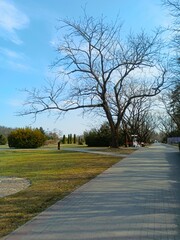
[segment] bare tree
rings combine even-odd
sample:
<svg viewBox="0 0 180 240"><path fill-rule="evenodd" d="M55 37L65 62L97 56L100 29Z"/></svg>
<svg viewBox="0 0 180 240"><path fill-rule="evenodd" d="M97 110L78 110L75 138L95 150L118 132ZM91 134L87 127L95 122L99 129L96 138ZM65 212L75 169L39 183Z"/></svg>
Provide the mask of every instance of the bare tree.
<svg viewBox="0 0 180 240"><path fill-rule="evenodd" d="M159 131L160 129L161 133L163 133L165 137L166 137L170 136L172 132L176 132L177 129L175 124L172 119L168 114L164 113L165 114L159 114L158 117L158 122L157 120Z"/></svg>
<svg viewBox="0 0 180 240"><path fill-rule="evenodd" d="M122 26L118 22L107 24L104 18L96 19L89 17L85 14L84 18L77 21L66 19L59 22L60 26L58 30L61 32L57 48L58 55L56 60L53 65L57 70L59 78L49 84L50 85L40 90L27 90L28 95L25 104L26 109L20 115L32 114L36 115L45 111L56 110L58 116L69 111L81 109L85 112L92 112L96 115L105 117L109 124L111 130L112 138L111 147L118 147L119 127L125 113L128 107L134 99L152 97L160 93L163 89L166 75L166 70L162 65L160 31L155 32L153 36L149 36L143 32L136 34L131 33L125 40L123 35Z"/></svg>
<svg viewBox="0 0 180 240"><path fill-rule="evenodd" d="M171 119L171 122L172 120L174 126L176 126L177 131L180 131L180 0L163 0L163 4L167 7L172 17L173 21L170 27L170 30L172 34L172 41L170 45L174 51L172 55L171 65L171 69L170 69L172 74L171 81L173 84L165 96L162 97L162 101L164 104L167 113Z"/></svg>
<svg viewBox="0 0 180 240"><path fill-rule="evenodd" d="M171 96L170 109L171 109L169 114L170 114L173 120L177 126L177 128L180 132L180 82L178 83L177 83L173 91L172 92L170 98Z"/></svg>
<svg viewBox="0 0 180 240"><path fill-rule="evenodd" d="M177 83L175 84L179 83L180 69L179 70L180 64L180 0L162 0L164 6L168 8L169 12L172 17L172 23L169 27L170 32L172 37L171 41L169 45L171 48L171 49L172 61L171 59L172 65L171 70L173 73L173 82ZM173 51L173 55L172 53Z"/></svg>
<svg viewBox="0 0 180 240"><path fill-rule="evenodd" d="M162 0L163 4L169 8L172 16L175 17L177 25L178 24L180 24L180 19L179 21L180 13L180 1L178 0Z"/></svg>
<svg viewBox="0 0 180 240"><path fill-rule="evenodd" d="M180 84L178 84L173 88L175 89L168 89L170 90L165 92L167 93L161 97L161 100L164 105L165 110L168 116L167 118L171 117L170 118L173 126L173 132L176 128L177 131L180 131ZM170 123L170 120L169 121Z"/></svg>
<svg viewBox="0 0 180 240"><path fill-rule="evenodd" d="M149 98L140 98L136 99L133 99L133 100L127 109L127 110L123 117L123 128L126 135L126 139L128 142L132 142L132 135L137 135L138 139L138 141L143 142L149 142L152 134L153 134L156 127L156 121L155 114L152 114L152 107L154 107L154 105L152 101L151 102Z"/></svg>

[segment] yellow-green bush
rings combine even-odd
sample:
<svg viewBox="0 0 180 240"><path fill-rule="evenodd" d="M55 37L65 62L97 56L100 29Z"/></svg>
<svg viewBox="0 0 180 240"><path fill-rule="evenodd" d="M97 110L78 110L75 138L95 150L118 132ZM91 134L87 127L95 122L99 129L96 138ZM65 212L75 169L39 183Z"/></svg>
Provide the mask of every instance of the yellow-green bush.
<svg viewBox="0 0 180 240"><path fill-rule="evenodd" d="M38 129L24 128L19 128L17 129L12 131L8 136L8 141L9 147L20 148L37 148L43 145L46 139L45 135Z"/></svg>

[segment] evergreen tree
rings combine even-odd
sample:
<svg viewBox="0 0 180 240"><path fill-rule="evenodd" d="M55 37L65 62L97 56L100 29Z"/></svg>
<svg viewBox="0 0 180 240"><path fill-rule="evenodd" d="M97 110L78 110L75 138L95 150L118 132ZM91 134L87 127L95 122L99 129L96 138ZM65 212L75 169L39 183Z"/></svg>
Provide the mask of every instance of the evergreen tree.
<svg viewBox="0 0 180 240"><path fill-rule="evenodd" d="M73 143L76 144L77 140L76 134L74 134L73 139Z"/></svg>
<svg viewBox="0 0 180 240"><path fill-rule="evenodd" d="M66 137L67 136L63 135L62 142L64 144L66 144Z"/></svg>

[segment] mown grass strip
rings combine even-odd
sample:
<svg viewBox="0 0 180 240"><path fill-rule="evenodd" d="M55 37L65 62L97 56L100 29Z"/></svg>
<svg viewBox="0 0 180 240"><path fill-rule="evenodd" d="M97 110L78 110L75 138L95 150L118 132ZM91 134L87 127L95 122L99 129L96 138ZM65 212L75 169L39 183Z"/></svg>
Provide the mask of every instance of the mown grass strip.
<svg viewBox="0 0 180 240"><path fill-rule="evenodd" d="M81 185L85 183L111 166L119 161L120 157L113 157L97 155L85 153L63 151L51 150L0 150L0 176L6 176L19 177L28 179L31 183L30 187L18 193L0 199L0 237L1 237L9 233L51 205L79 187Z"/></svg>

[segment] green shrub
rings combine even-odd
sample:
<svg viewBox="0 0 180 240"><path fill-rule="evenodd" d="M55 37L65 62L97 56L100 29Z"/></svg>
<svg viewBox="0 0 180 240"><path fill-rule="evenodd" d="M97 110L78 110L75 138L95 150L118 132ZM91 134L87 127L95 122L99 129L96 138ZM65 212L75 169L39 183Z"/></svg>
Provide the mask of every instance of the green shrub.
<svg viewBox="0 0 180 240"><path fill-rule="evenodd" d="M90 147L107 147L111 145L111 131L108 123L106 122L102 124L99 129L92 129L88 132L85 132L84 135L85 140L86 144ZM120 128L119 130L119 145L123 145L125 137L123 132Z"/></svg>
<svg viewBox="0 0 180 240"><path fill-rule="evenodd" d="M5 136L1 134L0 135L0 145L5 145L7 142L7 140Z"/></svg>
<svg viewBox="0 0 180 240"><path fill-rule="evenodd" d="M101 125L100 129L93 129L88 132L85 132L84 135L86 144L90 147L106 147L110 146L111 138L111 134L109 126L107 123L103 123L105 124Z"/></svg>
<svg viewBox="0 0 180 240"><path fill-rule="evenodd" d="M8 141L9 147L20 148L37 148L43 145L46 139L45 135L38 129L24 128L20 128L11 132L8 136Z"/></svg>

